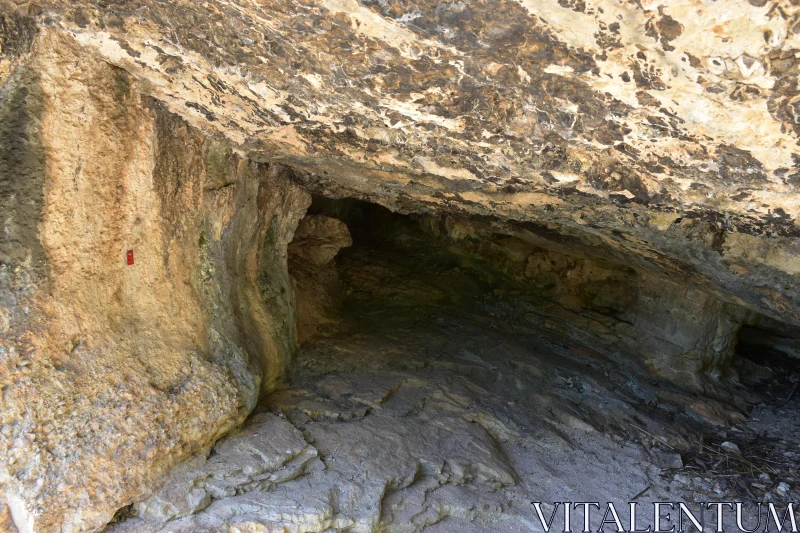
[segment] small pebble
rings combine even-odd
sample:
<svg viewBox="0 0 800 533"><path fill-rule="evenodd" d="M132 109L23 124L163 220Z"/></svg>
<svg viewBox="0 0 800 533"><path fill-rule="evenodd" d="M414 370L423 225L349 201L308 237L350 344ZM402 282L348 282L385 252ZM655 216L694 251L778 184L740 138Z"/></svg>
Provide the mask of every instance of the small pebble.
<svg viewBox="0 0 800 533"><path fill-rule="evenodd" d="M786 495L789 491L790 490L790 486L786 483L784 482L780 482L776 488L776 492L782 496Z"/></svg>
<svg viewBox="0 0 800 533"><path fill-rule="evenodd" d="M726 441L721 444L721 448L726 452L734 454L740 454L741 452L738 446L732 442Z"/></svg>
<svg viewBox="0 0 800 533"><path fill-rule="evenodd" d="M676 474L673 479L677 482L683 484L688 484L690 483L690 479L686 476L681 474Z"/></svg>

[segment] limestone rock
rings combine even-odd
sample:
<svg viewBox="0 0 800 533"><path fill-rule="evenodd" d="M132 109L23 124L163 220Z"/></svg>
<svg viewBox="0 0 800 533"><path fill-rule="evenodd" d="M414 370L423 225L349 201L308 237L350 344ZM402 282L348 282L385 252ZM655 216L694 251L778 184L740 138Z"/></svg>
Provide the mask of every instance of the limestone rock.
<svg viewBox="0 0 800 533"><path fill-rule="evenodd" d="M165 485L149 498L136 504L136 515L147 521L161 523L197 513L210 505L213 499L231 497L256 487L268 488L272 483L287 481L302 474L308 462L318 455L316 450L308 445L301 434L288 423L276 416L261 414L250 419L248 428L233 433L215 445L211 457L197 456L173 471Z"/></svg>
<svg viewBox="0 0 800 533"><path fill-rule="evenodd" d="M0 322L0 428L0 500L10 506L14 523L21 532L92 531L103 527L117 511L149 494L172 466L209 445L243 421L256 404L261 389L276 386L294 347L285 247L311 198L279 171L236 154L225 140L208 138L137 90L137 83L125 72L87 53L70 38L52 34L39 41L36 58L10 73L0 93L1 125L13 144L3 144L1 195L9 231L0 241L0 303L3 318ZM133 251L133 265L126 262L128 249Z"/></svg>
<svg viewBox="0 0 800 533"><path fill-rule="evenodd" d="M739 447L734 443L727 441L721 444L720 446L722 450L728 453L735 454L741 454Z"/></svg>
<svg viewBox="0 0 800 533"><path fill-rule="evenodd" d="M0 507L0 531L11 533L18 533L18 531L14 524L10 511L7 505L3 504Z"/></svg>
<svg viewBox="0 0 800 533"><path fill-rule="evenodd" d="M353 242L346 224L340 220L322 215L314 215L303 217L295 231L293 239L289 246L289 253L299 262L304 262L317 267L322 267L330 264L340 249L351 246Z"/></svg>
<svg viewBox="0 0 800 533"><path fill-rule="evenodd" d="M663 469L679 469L683 467L683 462L680 454L667 452L662 450L655 450L653 454L659 467Z"/></svg>
<svg viewBox="0 0 800 533"><path fill-rule="evenodd" d="M636 2L537 0L485 0L476 3L320 1L165 3L140 0L122 6L94 0L5 1L3 71L6 77L54 34L62 35L95 56L129 72L147 93L203 131L222 134L255 159L287 163L315 190L367 198L404 211L446 209L532 222L617 253L643 259L649 266L715 288L729 298L770 315L800 325L798 274L797 114L794 109L798 7L792 2L729 2L724 8L697 0Z"/></svg>
<svg viewBox="0 0 800 533"><path fill-rule="evenodd" d="M338 0L208 1L0 0L0 516L23 533L98 531L121 510L154 494L169 471L238 426L255 407L260 393L276 390L289 370L295 348L332 324L339 282L332 258L349 241L341 222L309 218L294 245L298 262L315 266L305 280L289 279L290 242L314 195L365 200L412 215L451 252L462 253L538 290L535 305L522 298L510 305L501 287L490 287L481 305L496 317L520 314L531 328L571 340L570 349L621 365L644 359L652 374L713 398L696 398L671 388L629 387L632 398L683 405L685 415L723 425L742 422L742 398L731 408L727 387L737 330L744 324L771 324L786 353L796 353L800 310L800 167L797 88L800 7L794 2L550 0L478 0L473 2ZM212 501L240 483L185 487L140 510L159 519L184 515L186 531L213 530L215 522L201 522L205 506L257 529L255 516L317 528L371 527L380 515L371 489L412 483L402 469L385 475L364 495L357 487L347 500L356 509L340 522L337 499L322 485L298 499L297 492L280 493L275 507L247 494ZM419 518L419 524L474 517L462 504L477 485L504 489L515 478L491 437L462 426L462 418L433 417L445 455L404 450L453 485ZM408 288L381 283L385 270L380 265L349 274L374 281L382 295L401 295L425 306L464 296L418 280ZM306 417L359 419L383 399L367 393L345 410L314 395L300 398ZM552 424L589 433L595 427L568 405L552 405ZM479 374L495 371L470 353L425 364ZM470 436L490 457L483 463L445 437L449 430ZM552 376L570 395L583 385L575 375ZM418 403L407 396L394 412L414 413Z"/></svg>
<svg viewBox="0 0 800 533"><path fill-rule="evenodd" d="M296 313L295 325L298 341L301 343L313 337L320 328L335 321L335 316L341 303L341 290L336 269L333 260L340 249L351 246L353 241L346 225L340 220L322 215L310 215L301 220L288 247L289 267L291 274L293 302Z"/></svg>

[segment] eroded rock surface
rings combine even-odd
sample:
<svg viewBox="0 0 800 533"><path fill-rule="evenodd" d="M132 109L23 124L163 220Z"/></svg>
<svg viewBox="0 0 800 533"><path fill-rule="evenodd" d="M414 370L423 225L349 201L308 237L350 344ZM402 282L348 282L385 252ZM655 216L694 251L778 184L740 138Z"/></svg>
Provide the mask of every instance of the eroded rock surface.
<svg viewBox="0 0 800 533"><path fill-rule="evenodd" d="M138 506L139 515L109 527L110 533L246 531L263 532L385 531L392 532L526 532L543 530L531 501L629 501L636 496L638 502L735 498L737 487L683 468L682 454L694 446L694 430L710 422L703 415L729 417L719 428L745 421L738 407L672 386L666 381L650 380L570 339L514 327L516 321L503 313L504 302L515 301L510 292L501 299L484 285L478 265L454 267L441 260L444 254L415 255L411 249L367 250L357 244L336 261L348 296L344 299L345 319L339 332L316 338L299 351L290 387L267 396L243 430L218 442L209 460L202 454L171 475L164 488ZM493 310L495 316L471 312L458 301L458 294L472 294L480 301L471 309ZM745 425L739 424L728 438L740 439ZM760 416L773 423L767 408Z"/></svg>
<svg viewBox="0 0 800 533"><path fill-rule="evenodd" d="M256 159L282 162L311 173L315 186L361 195L399 210L448 209L545 223L550 228L641 259L648 265L720 290L723 295L784 320L800 323L800 298L797 291L798 235L796 69L798 7L791 1L705 3L699 0L638 2L531 0L465 2L279 1L137 2L51 1L6 3L3 73L36 51L41 34L64 34L91 53L131 73L148 93L202 130L222 134Z"/></svg>
<svg viewBox="0 0 800 533"><path fill-rule="evenodd" d="M267 165L255 163L234 153L224 141L206 137L141 93L127 73L84 53L72 40L53 35L41 41L37 60L14 72L2 90L2 124L13 143L4 145L2 188L4 232L0 270L0 390L0 494L20 532L85 531L101 529L118 510L153 491L163 473L184 458L209 445L243 421L256 404L261 389L272 387L285 369L294 345L286 246L311 197ZM134 254L132 266L125 260L128 249Z"/></svg>
<svg viewBox="0 0 800 533"><path fill-rule="evenodd" d="M465 309L559 338L578 351L619 365L620 374L664 380L666 389L628 389L645 404L657 397L690 420L720 427L743 420L748 400L735 378L769 379L769 371L732 357L741 324L756 329L748 338L796 354L800 313L798 53L798 7L791 0L750 1L481 0L473 2L337 0L209 1L0 0L0 522L25 533L94 531L155 492L174 465L210 446L249 416L261 392L275 391L289 370L296 343L335 329L341 277L329 258L349 242L343 227L332 219L301 231L294 257L310 269L289 274L289 242L313 195L367 200L410 215L449 252L469 257L531 289L510 302L503 287L494 287ZM283 507L228 494L243 487L237 477L218 491L198 477L183 500L165 493L136 508L145 516L199 521L208 507L232 505L217 516L269 511L274 519L328 528L376 525L375 488L415 486L404 468L447 458L412 448L398 471L383 471L376 486L356 483L344 514L321 488L301 503L280 487L314 478L325 486L328 469L279 483L271 493ZM445 305L485 286L445 274L450 286L418 281L396 292L396 275L369 267L344 273L374 283L391 306L408 297L420 307ZM267 484L283 468L298 473L324 462L308 444L282 467L264 455L250 481ZM504 490L514 470L466 459L453 477ZM473 517L450 497L431 514L461 520ZM490 442L460 426L451 428L438 411L430 418L488 449ZM314 422L321 441L348 438L338 426ZM392 420L362 413L357 432ZM302 401L317 401L319 392L311 382ZM321 411L338 413L330 397L322 396ZM294 435L292 428L279 423L275 435ZM437 492L453 484L437 478Z"/></svg>
<svg viewBox="0 0 800 533"><path fill-rule="evenodd" d="M288 249L294 307L296 314L295 324L298 342L302 343L314 337L320 329L337 321L341 303L341 290L334 258L341 248L352 246L352 239L345 223L340 220L322 215L304 217L300 222Z"/></svg>
<svg viewBox="0 0 800 533"><path fill-rule="evenodd" d="M353 227L354 247L341 251L335 263L345 295L338 323L300 349L290 387L267 396L243 430L219 442L209 460L201 454L171 476L162 490L139 506L139 515L110 527L112 533L216 531L266 531L513 532L543 531L531 501L629 501L635 497L641 504L678 499L694 502L737 497L738 484L732 479L707 476L695 465L684 471L684 461L693 459L698 429L709 426L720 432L713 437L743 442L745 434L765 431L789 439L799 428L769 406L758 411L759 420L744 425L747 391L715 399L648 376L642 361L616 360L607 346L583 344L589 336L591 315L585 311L586 338L571 334L545 294L515 290L514 263L463 249L430 236L430 219L406 220L377 209L366 226L353 223L376 209L359 203L312 202L311 212L338 213ZM449 231L466 239L465 227L449 222ZM569 269L559 268L563 284L570 281ZM506 245L524 258L525 247ZM560 294L576 296L580 284ZM192 509L191 515L176 514L175 508ZM312 214L309 219L328 221L326 215Z"/></svg>
<svg viewBox="0 0 800 533"><path fill-rule="evenodd" d="M542 383L540 374L556 370L534 358L496 357L511 347L478 324L463 324L458 317L441 317L436 327L419 325L393 331L394 340L375 333L337 341L299 353L302 369L294 387L266 398L263 412L248 420L245 434L233 434L219 443L207 463L199 457L171 476L165 488L139 506L145 513L110 528L110 532L206 532L236 528L242 531L383 531L414 532L436 523L451 524L444 531L529 531L539 524L531 500L588 493L580 476L591 476L599 495L608 485L618 498L633 496L650 483L646 467L653 462L640 449L601 435L589 422L544 400L550 393L532 385ZM295 456L307 441L309 451L302 467L274 468ZM180 518L172 509L193 509L193 515ZM290 437L293 444L282 450L276 444ZM499 383L512 384L516 385L497 395ZM418 352L418 348L435 349L431 356ZM294 441L300 429L305 440ZM555 380L559 387L567 387L564 380ZM634 474L622 482L621 473ZM458 340L447 340L456 331ZM591 387L585 380L577 387ZM408 349L398 349L398 340ZM208 486L215 488L209 499ZM654 495L670 494L662 489Z"/></svg>

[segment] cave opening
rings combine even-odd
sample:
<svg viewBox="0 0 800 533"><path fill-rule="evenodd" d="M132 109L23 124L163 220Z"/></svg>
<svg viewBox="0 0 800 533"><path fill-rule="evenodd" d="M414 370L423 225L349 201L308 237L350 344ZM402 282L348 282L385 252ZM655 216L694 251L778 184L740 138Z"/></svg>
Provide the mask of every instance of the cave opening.
<svg viewBox="0 0 800 533"><path fill-rule="evenodd" d="M299 346L289 386L262 401L261 412L279 413L315 443L327 471L318 481L324 486L345 471L356 475L345 490L365 495L365 476L384 475L391 490L379 503L382 525L422 518L403 515L466 496L482 502L501 488L509 501L523 502L533 493L556 502L589 493L592 497L624 500L650 487L642 500L707 495L714 498L743 497L758 489L774 502L791 497L784 488L797 457L786 437L796 432L793 403L777 405L758 388L787 361L754 355L755 338L774 349L778 338L741 322L763 320L701 290L573 245L569 237L529 226L511 226L496 220L427 213L400 214L362 200L315 197L289 248L289 268L294 290ZM455 512L443 512L441 531L472 530L474 517L497 519L497 511L475 512L466 521ZM724 443L739 442L742 465L719 453ZM355 508L365 503L352 497L345 505ZM746 414L758 404L755 423ZM592 486L574 482L589 477Z"/></svg>
<svg viewBox="0 0 800 533"><path fill-rule="evenodd" d="M314 196L286 247L296 350L283 385L263 396L244 426L217 442L210 454L184 464L155 495L136 505L136 519L170 524L170 532L197 531L221 519L322 531L516 532L534 530L539 519L532 502L663 502L736 501L757 498L782 505L797 498L795 477L800 458L800 394L794 394L796 331L733 304L696 285L629 262L556 228L448 213L394 212L378 204L356 199ZM112 531L127 531L124 521Z"/></svg>
<svg viewBox="0 0 800 533"><path fill-rule="evenodd" d="M358 328L375 329L426 320L438 313L485 315L488 319L495 315L486 303L491 292L496 298L515 288L514 282L506 275L475 257L448 248L441 235L448 221L416 214L406 215L395 213L380 205L353 199L332 199L316 196L299 228L300 235L289 246L290 273L293 278L298 315L297 320L298 337L301 344L316 337L351 331ZM336 254L324 268L316 269L312 280L307 269L314 248ZM309 236L310 225L315 225L316 234Z"/></svg>
<svg viewBox="0 0 800 533"><path fill-rule="evenodd" d="M740 379L746 384L757 387L777 404L783 405L792 399L797 390L797 384L800 380L800 328L773 320L762 315L754 315L743 324L737 333L736 350L737 357L735 363Z"/></svg>

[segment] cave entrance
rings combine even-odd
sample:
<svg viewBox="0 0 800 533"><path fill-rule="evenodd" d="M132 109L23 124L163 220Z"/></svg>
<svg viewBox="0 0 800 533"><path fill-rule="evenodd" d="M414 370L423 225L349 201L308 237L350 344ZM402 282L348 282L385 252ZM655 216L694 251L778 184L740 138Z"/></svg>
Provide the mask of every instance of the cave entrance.
<svg viewBox="0 0 800 533"><path fill-rule="evenodd" d="M475 259L448 248L441 237L448 220L436 217L397 214L379 205L357 200L315 197L289 248L289 262L295 297L298 339L301 346L318 337L361 329L370 330L398 327L402 324L424 321L437 314L484 315L488 318L495 315L486 303L488 299L502 297L506 292L514 293L514 283L499 271Z"/></svg>
<svg viewBox="0 0 800 533"><path fill-rule="evenodd" d="M793 398L800 382L800 328L777 322L762 315L754 315L738 330L736 349L736 366L742 381L747 384L758 388L773 400L774 404L783 404Z"/></svg>
<svg viewBox="0 0 800 533"><path fill-rule="evenodd" d="M630 293L638 282L632 269L589 258L565 239L559 247L546 248L532 231L509 229L493 220L434 214L396 214L381 206L356 200L315 197L289 248L289 268L294 290L299 348L288 388L266 397L261 410L283 416L316 447L321 461L311 487L328 487L341 482L336 498L344 514L370 516L375 529L414 525L407 530L470 531L525 531L525 524L538 524L531 501L626 501L659 479L661 472L684 467L676 448L688 444L698 423L678 406L687 400L676 386L650 376L644 362L611 338L609 324L628 324ZM679 498L669 483L641 498ZM669 407L657 407L661 393Z"/></svg>
<svg viewBox="0 0 800 533"><path fill-rule="evenodd" d="M570 501L581 497L626 501L650 486L641 500L679 501L702 494L711 499L762 497L778 501L790 498L795 451L786 438L800 433L795 404L763 404L753 422L747 415L767 380L791 361L775 349L792 345L788 333L738 322L747 313L706 293L584 250L567 236L548 234L545 240L537 227L510 227L494 220L434 214L399 214L377 205L357 200L316 197L290 248L290 269L296 294L300 345L290 389L270 396L264 408L283 414L318 444L328 467L340 460L358 472L384 471L385 464L395 477L406 460L415 465L414 481L393 481L392 496L382 500L381 521L401 520L396 508L406 505L417 511L434 501L421 496L464 486L478 502L500 488L522 501L533 492L548 501ZM447 514L442 531L470 530L457 516ZM724 443L739 443L742 461L725 456ZM324 268L307 269L326 260ZM307 259L319 252L319 262Z"/></svg>
<svg viewBox="0 0 800 533"><path fill-rule="evenodd" d="M299 348L286 387L267 395L242 429L219 441L208 459L186 465L144 508L170 518L170 532L219 531L233 524L242 531L386 531L450 533L516 533L542 529L534 502L541 502L544 515L564 519L552 502L614 502L623 523L629 523L628 501L651 510L653 502L764 501L784 505L798 498L795 478L800 457L800 393L779 404L740 383L779 369L762 348L784 346L787 336L770 324L695 287L619 261L554 228L445 214L397 214L377 205L355 200L315 197L287 249ZM583 513L573 508L572 531L583 525ZM744 520L754 524L753 507L746 507ZM599 529L602 513L590 519L592 530ZM180 515L186 507L202 510L191 516Z"/></svg>

